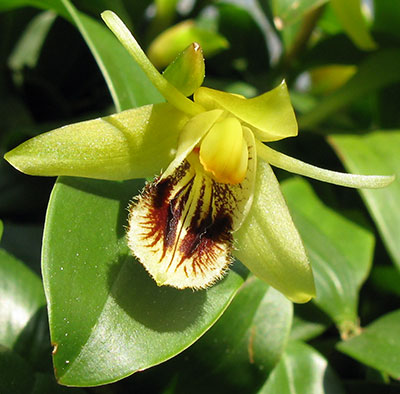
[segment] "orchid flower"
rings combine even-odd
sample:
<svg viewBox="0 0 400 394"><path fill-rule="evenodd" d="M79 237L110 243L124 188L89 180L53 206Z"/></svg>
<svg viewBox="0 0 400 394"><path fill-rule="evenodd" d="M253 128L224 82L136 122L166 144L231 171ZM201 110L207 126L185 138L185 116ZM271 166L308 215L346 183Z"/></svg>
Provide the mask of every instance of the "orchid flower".
<svg viewBox="0 0 400 394"><path fill-rule="evenodd" d="M393 181L394 176L364 176L340 173L318 168L277 152L264 143L298 135L298 127L285 82L268 92L250 99L201 86L204 76L204 61L200 47L196 44L191 45L162 75L155 69L122 21L112 11L106 11L101 15L108 26L137 62L168 103L149 105L97 119L66 126L35 137L7 153L5 157L14 167L29 175L65 175L117 180L152 176L166 169L151 182L147 183L142 193L134 199L129 208L127 239L129 248L159 285L168 285L181 289L186 288L201 289L210 286L223 276L235 256L254 274L283 293L293 302L306 302L316 294L312 271L304 246L294 225L274 174L270 165L319 180L350 187L384 187Z"/></svg>

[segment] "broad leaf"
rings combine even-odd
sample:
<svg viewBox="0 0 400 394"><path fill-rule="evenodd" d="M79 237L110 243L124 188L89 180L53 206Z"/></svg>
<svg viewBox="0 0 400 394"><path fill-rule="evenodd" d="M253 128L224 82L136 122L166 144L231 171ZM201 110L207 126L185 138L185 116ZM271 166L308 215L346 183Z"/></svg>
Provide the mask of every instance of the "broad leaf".
<svg viewBox="0 0 400 394"><path fill-rule="evenodd" d="M398 334L400 330L400 309L391 313L385 315L372 323L365 328L360 335L354 337L346 341L340 342L336 347L341 351L363 363L377 369L386 372L398 380L400 377L400 364L399 360L400 348L400 344L398 340Z"/></svg>
<svg viewBox="0 0 400 394"><path fill-rule="evenodd" d="M324 357L311 347L301 342L291 342L288 346L286 352L277 366L269 377L265 384L259 392L259 394L323 394L343 394L344 391L340 381Z"/></svg>
<svg viewBox="0 0 400 394"><path fill-rule="evenodd" d="M358 292L370 269L374 244L374 239L371 233L323 204L318 198L310 186L304 179L296 178L284 182L282 189L287 201L295 223L305 244L312 265L315 278L317 294L315 301L343 330L349 329L348 325L357 324L357 314Z"/></svg>
<svg viewBox="0 0 400 394"><path fill-rule="evenodd" d="M12 348L17 345L23 331L29 323L35 319L35 315L45 304L45 300L42 285L39 277L35 274L22 263L9 254L4 250L0 248L0 344Z"/></svg>
<svg viewBox="0 0 400 394"><path fill-rule="evenodd" d="M137 261L130 255L126 244L124 227L128 221L126 207L131 198L137 194L143 183L139 181L131 181L122 183L68 178L61 178L57 183L52 194L46 221L43 251L43 272L46 295L50 301L49 310L51 338L54 345L54 365L59 382L66 385L89 386L111 382L169 359L196 341L220 316L243 281L242 277L232 270L226 278L206 291L178 290L166 287L158 287Z"/></svg>
<svg viewBox="0 0 400 394"><path fill-rule="evenodd" d="M390 186L379 190L374 190L362 189L360 192L379 230L384 242L396 265L400 270L400 245L399 240L400 218L400 212L398 208L398 201L400 201L400 163L399 159L400 155L400 131L379 131L361 136L353 135L334 135L329 138L330 143L334 148L348 170L352 172L369 174L367 173L395 174L397 178Z"/></svg>
<svg viewBox="0 0 400 394"><path fill-rule="evenodd" d="M323 99L306 113L299 118L299 128L312 128L350 103L365 96L370 93L384 87L400 81L400 74L398 71L400 67L400 50L396 49L386 49L370 55L365 61L360 64L357 72L347 83L330 95Z"/></svg>
<svg viewBox="0 0 400 394"><path fill-rule="evenodd" d="M191 387L190 391L194 393L215 392L224 392L235 393L252 392L260 386L279 360L287 343L292 319L292 303L286 299L283 295L252 275L244 284L233 301L219 321L195 344L185 354L185 364L189 369L180 371L177 381L177 393L187 393L187 387ZM209 356L212 348L212 357Z"/></svg>

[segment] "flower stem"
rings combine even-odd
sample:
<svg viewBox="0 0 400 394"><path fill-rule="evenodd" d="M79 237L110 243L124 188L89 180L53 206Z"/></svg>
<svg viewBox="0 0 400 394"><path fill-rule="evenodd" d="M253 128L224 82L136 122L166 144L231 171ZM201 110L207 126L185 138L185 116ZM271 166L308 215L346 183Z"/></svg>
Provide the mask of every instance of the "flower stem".
<svg viewBox="0 0 400 394"><path fill-rule="evenodd" d="M146 74L151 81L169 103L179 110L192 116L193 116L202 112L205 110L200 105L187 98L161 75L149 60L129 30L117 15L111 11L104 11L101 15L106 24Z"/></svg>

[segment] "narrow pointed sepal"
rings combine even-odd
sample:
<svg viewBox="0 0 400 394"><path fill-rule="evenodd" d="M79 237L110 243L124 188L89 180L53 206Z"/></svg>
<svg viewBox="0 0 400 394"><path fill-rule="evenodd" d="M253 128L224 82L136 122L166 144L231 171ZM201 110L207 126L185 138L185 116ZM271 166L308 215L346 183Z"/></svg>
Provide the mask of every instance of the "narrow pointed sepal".
<svg viewBox="0 0 400 394"><path fill-rule="evenodd" d="M317 167L301 161L274 150L258 141L257 144L257 150L258 156L272 165L293 173L305 176L322 181L342 186L356 188L381 188L390 185L395 179L395 175L361 175L337 172Z"/></svg>
<svg viewBox="0 0 400 394"><path fill-rule="evenodd" d="M248 125L255 134L256 138L262 141L274 141L289 137L296 136L298 132L298 126L285 81L283 81L279 86L259 96L249 99L237 95L202 87L195 91L194 100L205 108L210 109L220 108L228 111Z"/></svg>
<svg viewBox="0 0 400 394"><path fill-rule="evenodd" d="M162 104L150 105L125 111L109 116L62 127L35 137L23 143L5 155L5 159L18 170L29 175L52 176L66 175L111 180L120 180L143 177L152 177L162 168L166 168L172 157L177 146L179 134L187 121L187 116L168 104Z"/></svg>
<svg viewBox="0 0 400 394"><path fill-rule="evenodd" d="M196 43L191 43L184 51L180 53L174 61L167 67L163 73L164 78L168 80L173 85L186 96L190 96L202 85L205 75L205 66L203 54L200 45Z"/></svg>
<svg viewBox="0 0 400 394"><path fill-rule="evenodd" d="M211 285L223 276L230 263L233 238L232 233L240 226L248 212L251 204L255 174L255 152L253 143L249 148L249 169L247 177L240 184L232 185L217 182L207 175L199 161L198 152L193 152L167 177L160 178L153 183L147 184L142 194L130 205L129 226L127 234L128 244L133 253L159 285L167 285L181 289L185 288L202 289Z"/></svg>
<svg viewBox="0 0 400 394"><path fill-rule="evenodd" d="M241 227L235 234L236 244L235 256L255 275L277 289L293 302L302 303L309 301L315 294L315 286L311 267L303 245L297 230L295 227L281 192L277 179L268 163L259 160L257 167L257 172L253 204L249 213Z"/></svg>

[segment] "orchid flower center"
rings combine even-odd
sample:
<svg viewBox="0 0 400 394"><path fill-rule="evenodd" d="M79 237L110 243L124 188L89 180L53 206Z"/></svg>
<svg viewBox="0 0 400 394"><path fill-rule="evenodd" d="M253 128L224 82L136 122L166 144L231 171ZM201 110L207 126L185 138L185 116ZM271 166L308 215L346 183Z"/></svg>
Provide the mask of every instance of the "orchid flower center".
<svg viewBox="0 0 400 394"><path fill-rule="evenodd" d="M200 144L199 159L203 167L207 172L211 173L213 178L218 182L230 184L237 184L243 181L246 175L248 163L248 149L247 144L243 136L243 132L241 124L235 117L229 117L216 122L211 128Z"/></svg>

